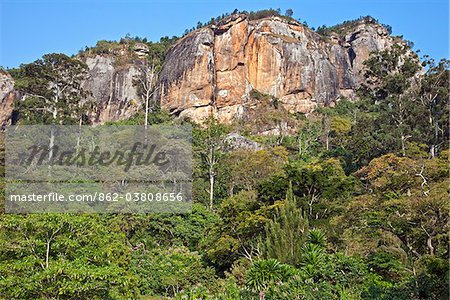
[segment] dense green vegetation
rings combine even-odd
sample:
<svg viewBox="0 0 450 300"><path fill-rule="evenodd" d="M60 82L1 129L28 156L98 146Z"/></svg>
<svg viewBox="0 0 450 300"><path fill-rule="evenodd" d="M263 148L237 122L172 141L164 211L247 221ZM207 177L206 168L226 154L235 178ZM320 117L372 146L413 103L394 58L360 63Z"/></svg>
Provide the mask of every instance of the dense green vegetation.
<svg viewBox="0 0 450 300"><path fill-rule="evenodd" d="M205 26L220 24L220 22L234 15L243 14L247 16L250 21L255 20L272 17L279 17L288 21L297 21L293 17L294 11L290 8L286 10L283 14L280 8L276 9L269 8L271 9L266 9L255 11L245 11L247 10L240 11L237 9L233 10L233 12L229 13L225 13L216 17L217 18L212 18L207 22L203 23L200 21L197 22L197 25L185 30L184 35L185 35L197 29L199 29ZM307 26L306 22L303 24Z"/></svg>
<svg viewBox="0 0 450 300"><path fill-rule="evenodd" d="M149 41L145 38L137 37L139 36L133 37L129 34L117 41L110 41L104 40L98 41L96 45L92 47L86 47L78 52L78 56L100 55L111 54L115 56L116 60L120 57L122 61L117 63L129 63L138 58L132 49L138 44L144 44L148 49L148 58L160 67L163 63L165 54L167 50L173 43L177 41L178 37L174 36L170 37L167 36L161 37L159 41L155 42Z"/></svg>
<svg viewBox="0 0 450 300"><path fill-rule="evenodd" d="M407 47L399 46L373 55L366 63L368 84L360 89L357 101L340 100L334 108L321 108L307 117L286 113L275 98L252 90L252 97L262 102L256 122L238 123L226 126L211 118L201 126L193 124L194 149L194 206L190 214L98 215L49 214L45 215L0 215L0 298L13 299L384 299L448 299L449 259L448 245L449 149L449 61L436 62L427 58L422 63L426 71L419 74L420 63ZM13 71L18 90L30 96L17 107L18 124L49 123L72 124L83 120L84 107L78 106L80 93L62 92L56 88L69 85L69 91L80 91L77 78L84 73L86 67L63 55L46 55L43 59ZM260 143L263 150L229 150L224 139L229 132L237 132ZM148 117L148 124L175 124L190 121L174 119L155 105ZM280 127L287 123L294 131L269 135L258 135L254 130L265 126ZM145 124L145 116L143 112L120 124ZM163 55L167 39L155 44L151 54Z"/></svg>
<svg viewBox="0 0 450 300"><path fill-rule="evenodd" d="M354 20L345 21L339 24L338 24L328 27L325 25L319 26L316 31L317 33L325 35L328 35L333 32L339 34L344 34L349 32L355 28L358 25L362 23L370 24L371 23L378 23L379 25L379 21L374 18L370 16L362 16ZM382 24L381 25L386 28L389 34L392 34L392 28L390 25Z"/></svg>

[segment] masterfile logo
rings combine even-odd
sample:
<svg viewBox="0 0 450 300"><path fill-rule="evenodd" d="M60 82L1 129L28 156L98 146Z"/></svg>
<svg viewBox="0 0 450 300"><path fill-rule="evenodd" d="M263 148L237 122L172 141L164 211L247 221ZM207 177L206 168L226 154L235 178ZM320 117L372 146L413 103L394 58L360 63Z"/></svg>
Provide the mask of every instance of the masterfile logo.
<svg viewBox="0 0 450 300"><path fill-rule="evenodd" d="M181 212L189 211L191 202L192 168L192 130L190 126L97 126L61 126L35 125L31 126L13 126L7 130L5 143L6 149L6 211L11 213L38 212Z"/></svg>

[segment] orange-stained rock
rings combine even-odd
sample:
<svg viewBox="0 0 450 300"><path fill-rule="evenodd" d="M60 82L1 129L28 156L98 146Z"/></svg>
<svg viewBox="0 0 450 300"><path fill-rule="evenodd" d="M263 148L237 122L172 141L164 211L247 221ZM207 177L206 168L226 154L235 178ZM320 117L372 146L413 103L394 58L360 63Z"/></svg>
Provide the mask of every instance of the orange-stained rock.
<svg viewBox="0 0 450 300"><path fill-rule="evenodd" d="M220 108L237 105L242 105L244 100L242 97L245 95L247 71L245 65L245 48L248 38L248 23L245 17L239 17L234 20L219 27L215 30L214 45L215 82L216 86L215 108L222 109Z"/></svg>
<svg viewBox="0 0 450 300"><path fill-rule="evenodd" d="M186 36L177 42L175 46L170 49L167 56L172 58L169 63L165 62L164 69L160 76L160 83L159 90L161 99L171 99L171 101L165 101L163 106L171 112L179 114L187 109L190 112L183 114L190 117L194 120L200 119L205 116L209 115L213 108L215 93L214 49L214 32L209 28L204 28Z"/></svg>
<svg viewBox="0 0 450 300"><path fill-rule="evenodd" d="M374 22L361 21L348 35L324 37L296 22L277 17L249 21L245 15L233 15L215 26L206 27L189 34L176 43L168 52L160 78L158 97L162 106L177 115L190 116L194 121L198 122L212 114L224 122L229 122L242 116L250 105L250 91L255 90L276 97L287 110L293 112L310 112L318 105L328 105L343 97L352 98L355 90L364 79L362 73L364 67L363 63L373 51L381 50L392 45L393 41L384 27Z"/></svg>

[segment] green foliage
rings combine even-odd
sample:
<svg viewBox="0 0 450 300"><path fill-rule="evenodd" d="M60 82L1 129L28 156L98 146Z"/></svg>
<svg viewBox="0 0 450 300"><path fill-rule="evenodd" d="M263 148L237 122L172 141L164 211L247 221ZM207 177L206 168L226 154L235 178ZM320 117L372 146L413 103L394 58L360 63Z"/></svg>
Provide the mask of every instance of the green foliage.
<svg viewBox="0 0 450 300"><path fill-rule="evenodd" d="M358 25L362 23L367 24L379 24L386 28L389 34L392 34L392 27L389 25L384 24L380 24L377 20L372 17L368 15L366 16L361 16L358 18L354 20L345 21L339 24L329 27L325 25L319 26L316 31L318 33L322 35L329 35L332 33L336 33L341 35L349 32L355 28Z"/></svg>
<svg viewBox="0 0 450 300"><path fill-rule="evenodd" d="M448 266L449 124L449 60L434 61L426 56L421 64L408 43L400 42L392 48L372 54L366 62L366 84L358 91L357 100L339 100L334 107L323 107L308 115L290 114L276 97L252 89L250 96L258 105L249 119L228 127L211 118L201 125L193 125L193 155L194 159L193 208L189 214L97 215L2 215L0 219L0 299L234 299L448 299L449 270ZM61 54L50 54L37 61L9 71L15 79L15 88L27 97L17 105L18 124L87 124L91 105L80 101L86 97L80 86L87 67L79 61ZM128 35L118 42L102 41L79 55L125 53L123 63L135 58L131 49L138 43L144 43L149 49L146 66L153 66L154 75L159 72L167 49L178 39L165 37L156 43ZM262 150L231 149L224 141L228 133L240 130L242 134L260 142ZM324 35L345 34L359 24L378 22L370 16L329 28L321 26L317 31ZM178 124L186 120L178 120L152 102L148 124ZM280 10L270 9L247 13L251 20L275 16L291 21L292 9L282 17ZM106 124L142 125L146 122L143 110L128 120ZM197 28L211 24L220 24L224 18L240 13L237 9L231 14L225 14L206 23L198 22ZM4 147L0 139L0 174L4 173ZM2 177L0 184L3 192L4 181Z"/></svg>
<svg viewBox="0 0 450 300"><path fill-rule="evenodd" d="M294 13L292 9L290 8L286 10L285 15L285 16L290 17L292 17Z"/></svg>
<svg viewBox="0 0 450 300"><path fill-rule="evenodd" d="M87 72L87 66L80 61L69 57L63 54L58 54L54 53L44 55L41 59L29 64L21 65L19 69L12 71L15 81L15 89L25 95L25 99L17 102L16 109L16 114L20 123L27 124L75 124L88 121L87 114L94 104L87 102L80 101L88 95L81 87L82 80L86 78Z"/></svg>
<svg viewBox="0 0 450 300"><path fill-rule="evenodd" d="M174 117L167 112L168 111L163 110L158 106L154 106L152 111L153 112L149 113L148 120L149 124L174 124ZM104 124L106 125L145 125L145 117L144 112L140 112L134 116L129 119L125 120L117 121L109 121Z"/></svg>
<svg viewBox="0 0 450 300"><path fill-rule="evenodd" d="M303 203L303 207L310 220L314 219L325 218L331 214L335 213L334 209L339 209L339 199L345 199L353 193L354 189L354 182L352 177L346 175L340 163L337 159L332 158L324 161L320 161L316 160L309 163L298 161L292 163L286 167L286 172L289 179L292 183L294 193L299 196Z"/></svg>
<svg viewBox="0 0 450 300"><path fill-rule="evenodd" d="M86 52L96 54L106 54L113 53L115 49L116 50L119 50L121 47L119 42L113 41L101 40L97 42L95 46L91 48L87 47L80 53Z"/></svg>
<svg viewBox="0 0 450 300"><path fill-rule="evenodd" d="M257 186L263 182L265 178L271 175L277 175L282 173L284 164L287 162L288 154L287 150L282 147L276 147L270 150L272 151L262 150L236 150L229 154L224 160L224 164L230 166L222 171L229 174L223 174L224 178L227 175L233 179L230 181L228 191L232 194L240 190L253 190L257 188ZM218 175L222 175L220 171Z"/></svg>
<svg viewBox="0 0 450 300"><path fill-rule="evenodd" d="M214 269L204 266L200 255L196 252L190 252L186 247L173 247L169 248L158 248L150 249L142 248L134 252L131 267L136 276L139 276L139 290L142 295L156 295L173 296L181 291L197 284L208 286L214 279Z"/></svg>
<svg viewBox="0 0 450 300"><path fill-rule="evenodd" d="M258 255L258 242L257 237L263 232L264 226L269 220L267 216L266 207L259 204L254 191L241 191L241 192L224 200L221 204L218 213L220 217L219 221L208 233L208 237L203 245L206 249L208 257L214 263L221 268L228 267L241 255L245 255L249 258Z"/></svg>
<svg viewBox="0 0 450 300"><path fill-rule="evenodd" d="M314 245L316 245L322 248L325 248L327 243L327 238L325 234L319 230L317 229L311 229L308 233L308 242Z"/></svg>
<svg viewBox="0 0 450 300"><path fill-rule="evenodd" d="M97 299L131 297L136 296L136 278L128 269L130 254L125 237L120 231L112 229L106 220L97 215L50 215L3 215L0 221L0 239L2 246L0 250L0 294L2 298L15 299L73 299L74 297L82 299Z"/></svg>
<svg viewBox="0 0 450 300"><path fill-rule="evenodd" d="M289 184L285 174L281 175L274 175L260 183L257 188L258 193L258 197L261 201L266 203L273 204L276 200L280 200L285 199Z"/></svg>
<svg viewBox="0 0 450 300"><path fill-rule="evenodd" d="M278 10L274 9L265 9L263 10L255 11L251 11L247 13L247 15L249 20L256 20L269 17L276 16L281 16L279 8Z"/></svg>
<svg viewBox="0 0 450 300"><path fill-rule="evenodd" d="M274 220L267 224L265 230L266 236L264 248L266 257L275 258L281 262L296 265L299 263L303 246L307 238L309 226L307 218L304 217L301 209L297 208L297 202L290 187L287 193L285 202L276 209Z"/></svg>
<svg viewBox="0 0 450 300"><path fill-rule="evenodd" d="M286 281L296 273L296 269L291 266L284 264L282 264L275 259L269 259L265 260L259 260L254 262L249 269L247 275L247 279L246 286L255 291L259 293L264 293L270 286L281 283L284 281Z"/></svg>
<svg viewBox="0 0 450 300"><path fill-rule="evenodd" d="M289 21L296 21L292 17L294 13L292 9L287 9L284 15L281 13L281 9L275 9L269 8L271 9L266 9L255 11L245 11L247 10L240 11L236 9L230 13L225 13L216 17L217 18L212 18L207 22L204 23L200 21L197 22L196 26L189 28L184 31L184 36L192 32L205 26L207 26L219 24L231 16L239 14L245 14L249 20L257 20L265 18L274 17L279 17L285 19Z"/></svg>

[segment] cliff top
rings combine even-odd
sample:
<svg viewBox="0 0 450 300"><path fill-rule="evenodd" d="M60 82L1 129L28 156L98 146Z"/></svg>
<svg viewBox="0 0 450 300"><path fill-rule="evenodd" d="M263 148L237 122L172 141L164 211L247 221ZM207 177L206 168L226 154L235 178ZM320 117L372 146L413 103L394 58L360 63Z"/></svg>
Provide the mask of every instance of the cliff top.
<svg viewBox="0 0 450 300"><path fill-rule="evenodd" d="M127 61L142 58L156 51L160 60L163 60L165 53L170 46L183 40L188 36L205 29L211 29L217 31L221 28L226 30L226 28L239 20L247 19L251 25L255 25L261 22L269 20L306 28L312 33L316 33L325 38L336 36L344 36L357 30L359 26L369 26L373 27L387 35L391 34L392 30L391 26L382 24L376 19L370 16L364 16L357 19L330 26L319 26L317 29L309 27L307 23L282 14L279 10L271 9L256 11L235 11L230 14L227 13L212 19L206 23L198 22L196 27L186 30L181 37L164 37L158 42L150 42L146 38L126 36L118 41L99 40L95 46L85 48L79 51L78 55L80 58L91 57L98 55L109 55L117 57L128 57Z"/></svg>
<svg viewBox="0 0 450 300"><path fill-rule="evenodd" d="M360 17L356 19L347 21L330 26L322 25L316 29L313 27L309 27L306 21L302 22L286 15L282 15L279 10L269 9L252 12L242 11L240 12L236 11L231 14L225 14L212 19L208 22L203 24L198 21L197 26L186 30L183 37L195 31L206 28L211 28L223 26L240 18L246 18L252 23L254 23L269 19L276 21L288 23L292 25L304 26L321 35L328 36L333 34L344 35L354 30L359 26L364 25L372 26L385 29L388 34L392 34L392 26L385 24L383 24L373 17L369 15Z"/></svg>

